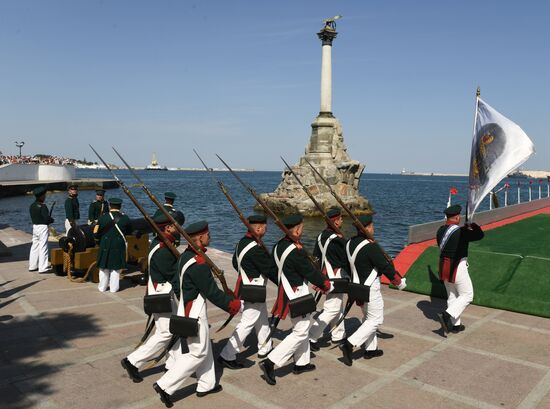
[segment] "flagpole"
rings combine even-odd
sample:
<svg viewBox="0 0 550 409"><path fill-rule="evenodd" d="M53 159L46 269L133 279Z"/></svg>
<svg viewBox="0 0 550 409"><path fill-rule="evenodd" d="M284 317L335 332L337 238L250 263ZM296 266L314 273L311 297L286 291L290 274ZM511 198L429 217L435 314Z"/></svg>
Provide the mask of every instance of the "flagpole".
<svg viewBox="0 0 550 409"><path fill-rule="evenodd" d="M475 134L477 122L477 116L479 103L480 93L480 88L478 85L476 92L476 96L474 113L474 117L472 135L472 152L474 148ZM466 207L467 210L465 223L468 223L468 204ZM472 162L470 165L470 174L471 176L472 168L471 170ZM469 201L469 199L466 200Z"/></svg>

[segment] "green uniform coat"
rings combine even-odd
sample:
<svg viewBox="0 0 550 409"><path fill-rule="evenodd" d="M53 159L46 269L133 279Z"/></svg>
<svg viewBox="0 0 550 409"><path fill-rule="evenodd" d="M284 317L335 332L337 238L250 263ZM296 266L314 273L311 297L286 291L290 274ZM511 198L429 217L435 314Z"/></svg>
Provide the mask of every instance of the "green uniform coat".
<svg viewBox="0 0 550 409"><path fill-rule="evenodd" d="M46 204L36 201L31 204L29 209L30 213L31 220L33 225L47 225L52 224L53 220L50 216Z"/></svg>
<svg viewBox="0 0 550 409"><path fill-rule="evenodd" d="M391 281L393 282L396 275L400 277L390 261L385 257L383 251L377 242L370 242L359 250L354 263L359 277L360 283L364 283L374 268L376 268L379 276L384 275ZM362 241L367 239L361 234L350 239L350 254L353 254L354 250Z"/></svg>
<svg viewBox="0 0 550 409"><path fill-rule="evenodd" d="M100 217L94 231L95 238L100 241L99 250L97 260L97 265L99 268L106 269L118 270L126 268L126 244L125 240L115 226L107 230L112 223L111 214L115 217L120 217L117 224L124 235L130 234L132 231L131 222L128 216L117 211L112 211L109 213L105 214Z"/></svg>
<svg viewBox="0 0 550 409"><path fill-rule="evenodd" d="M109 206L107 201L106 200L102 201L98 201L96 200L90 204L88 214L88 220L91 222L96 222L99 218L101 215L106 214L109 212Z"/></svg>
<svg viewBox="0 0 550 409"><path fill-rule="evenodd" d="M149 266L150 278L153 283L153 285L168 282L171 284L175 295L179 298L180 291L179 274L177 267L177 259L168 248L161 244L161 246L151 257ZM149 252L159 243L159 239L155 238L151 244ZM174 242L173 237L169 236L170 241Z"/></svg>
<svg viewBox="0 0 550 409"><path fill-rule="evenodd" d="M65 209L66 217L69 221L70 222L80 219L79 202L77 197L72 198L68 197L65 201L64 205Z"/></svg>
<svg viewBox="0 0 550 409"><path fill-rule="evenodd" d="M331 240L328 246L326 253L326 258L334 270L339 268L344 270L345 272L349 272L349 263L347 257L345 246L346 246L346 240L341 237L336 237ZM321 232L321 244L324 246L328 238L335 233L332 229L328 228ZM317 240L316 239L313 256L317 258L322 262L322 256L321 249ZM322 273L326 274L326 270L324 268ZM344 277L348 274L343 274L342 277Z"/></svg>

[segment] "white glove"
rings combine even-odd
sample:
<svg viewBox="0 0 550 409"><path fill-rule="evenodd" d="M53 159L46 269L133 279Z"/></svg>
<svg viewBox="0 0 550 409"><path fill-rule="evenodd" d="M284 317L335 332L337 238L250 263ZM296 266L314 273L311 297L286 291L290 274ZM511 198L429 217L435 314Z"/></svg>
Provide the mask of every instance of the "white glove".
<svg viewBox="0 0 550 409"><path fill-rule="evenodd" d="M239 311L239 313L242 313L244 309L244 301L242 300L240 300L241 304Z"/></svg>
<svg viewBox="0 0 550 409"><path fill-rule="evenodd" d="M407 286L406 282L406 278L401 278L401 283L397 286L398 290L403 290Z"/></svg>
<svg viewBox="0 0 550 409"><path fill-rule="evenodd" d="M327 293L327 294L332 292L333 290L334 292L334 284L331 280L330 283L330 287Z"/></svg>

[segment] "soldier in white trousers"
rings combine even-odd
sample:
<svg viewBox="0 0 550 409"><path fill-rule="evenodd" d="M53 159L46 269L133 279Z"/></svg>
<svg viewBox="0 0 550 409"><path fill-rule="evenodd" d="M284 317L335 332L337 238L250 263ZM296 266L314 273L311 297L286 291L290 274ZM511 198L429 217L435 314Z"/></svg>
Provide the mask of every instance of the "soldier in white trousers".
<svg viewBox="0 0 550 409"><path fill-rule="evenodd" d="M244 301L244 309L241 316L241 320L236 327L232 335L218 357L220 364L229 369L238 369L244 367L237 359L237 354L242 350L244 342L252 330L256 331L258 342L258 358L264 359L273 347L271 339L265 342L269 332L267 308L265 303L266 293L266 282L268 278L277 285L277 268L268 250L261 244L261 239L265 235L267 227L267 218L263 215L254 215L247 217L250 229L237 245L232 259L233 265L239 275L234 293Z"/></svg>
<svg viewBox="0 0 550 409"><path fill-rule="evenodd" d="M181 321L188 323L198 323L198 329L192 325L193 331L189 330L189 325L185 326L186 333L177 334L181 337L172 350L174 360L168 371L152 386L166 407L172 407L173 403L170 395L177 391L194 372L197 378L196 396L201 397L223 390L221 385L216 383L214 362L209 330L206 299L233 315L242 310L242 301L226 294L217 287L209 266L205 263L204 259L189 246L180 257L177 264L177 270L180 275L180 297L177 310L177 314ZM205 252L210 240L207 222L203 221L189 225L185 230L197 246Z"/></svg>
<svg viewBox="0 0 550 409"><path fill-rule="evenodd" d="M364 228L356 230L358 234L349 240L346 246L346 251L352 275L352 283L350 283L349 295L350 299L356 299L358 304L363 307L363 321L360 327L340 345L343 355L343 361L346 365L351 366L353 348L366 344L364 358L369 359L382 356L384 352L378 347L376 331L383 322L383 312L384 304L380 288L380 275L385 275L400 291L406 287L406 279L401 277L394 267L391 259L374 239L374 227L372 215L363 215L358 218Z"/></svg>
<svg viewBox="0 0 550 409"><path fill-rule="evenodd" d="M34 272L45 273L51 271L48 260L48 240L49 234L48 227L54 220L50 216L47 206L44 202L47 190L45 186L40 186L32 190L36 200L31 204L29 211L33 226L32 237L32 243L29 258L29 271Z"/></svg>
<svg viewBox="0 0 550 409"><path fill-rule="evenodd" d="M438 315L444 334L461 332L466 328L461 322L460 316L468 305L472 302L474 294L473 287L468 271L468 252L469 242L481 240L484 236L482 229L475 223L468 223L463 226L459 226L461 218L460 214L462 209L460 205L452 205L445 209L446 223L438 229L436 236L438 245L440 249L439 270L439 278L443 281L448 294L447 309Z"/></svg>
<svg viewBox="0 0 550 409"><path fill-rule="evenodd" d="M171 308L167 308L165 312L152 313L155 330L146 342L120 362L132 380L137 383L143 381L139 371L146 363L161 354L168 346L172 338L169 328L170 316L177 311L177 300L180 291L179 276L177 270L177 258L157 236L151 244L148 259L149 273L147 291L148 296L165 294L170 296ZM165 239L177 246L179 237L176 226L170 222L166 216L162 213L153 219L162 231ZM178 211L171 215L181 226L185 220L182 212ZM173 362L171 352L167 362ZM162 309L170 306L162 305Z"/></svg>
<svg viewBox="0 0 550 409"><path fill-rule="evenodd" d="M313 255L321 260L322 273L330 280L337 283L348 278L349 265L346 254L345 247L346 242L344 238L334 230L329 224L319 235L316 242ZM331 324L336 322L342 316L344 308L344 294L337 284L335 290L326 296L323 306L323 310L314 320L309 335L311 351L318 351L320 348L317 342L322 335L325 328ZM332 208L327 211L327 215L338 230L342 226L343 220L340 209L336 208ZM331 341L334 343L341 343L345 338L345 329L343 320L331 333Z"/></svg>

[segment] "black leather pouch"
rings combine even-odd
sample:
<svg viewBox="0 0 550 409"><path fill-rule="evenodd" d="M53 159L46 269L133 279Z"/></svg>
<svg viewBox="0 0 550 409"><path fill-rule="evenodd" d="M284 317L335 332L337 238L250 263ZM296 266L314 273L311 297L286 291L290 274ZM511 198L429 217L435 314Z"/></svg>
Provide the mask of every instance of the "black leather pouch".
<svg viewBox="0 0 550 409"><path fill-rule="evenodd" d="M294 318L299 316L303 316L316 311L316 305L315 300L312 294L307 294L307 295L299 297L289 301L289 305L291 318Z"/></svg>
<svg viewBox="0 0 550 409"><path fill-rule="evenodd" d="M146 295L143 300L144 306L144 312L148 315L155 313L167 313L172 312L172 296L169 292L168 294L158 294Z"/></svg>
<svg viewBox="0 0 550 409"><path fill-rule="evenodd" d="M348 295L350 299L361 302L369 302L370 286L350 282L348 285Z"/></svg>
<svg viewBox="0 0 550 409"><path fill-rule="evenodd" d="M253 303L264 303L266 300L266 287L262 285L263 286L253 285L246 285L242 284L240 290L240 298L245 301Z"/></svg>
<svg viewBox="0 0 550 409"><path fill-rule="evenodd" d="M184 317L176 315L172 315L170 319L169 329L172 334L177 335L184 338L197 336L199 327L198 323L198 319L188 317Z"/></svg>

